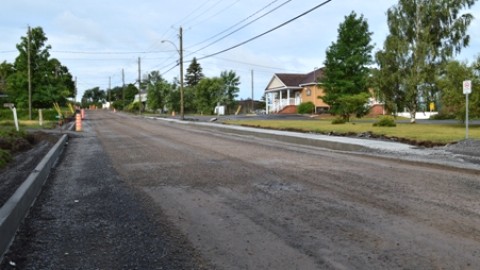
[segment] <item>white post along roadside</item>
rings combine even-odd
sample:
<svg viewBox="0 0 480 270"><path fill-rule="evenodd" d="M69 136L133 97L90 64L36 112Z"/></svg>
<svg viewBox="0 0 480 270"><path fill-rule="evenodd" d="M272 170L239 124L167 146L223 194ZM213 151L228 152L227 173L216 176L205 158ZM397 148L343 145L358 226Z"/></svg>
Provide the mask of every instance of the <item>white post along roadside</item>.
<svg viewBox="0 0 480 270"><path fill-rule="evenodd" d="M14 118L14 121L17 132L19 131L19 127L17 115L16 109L13 103L5 103L3 104L5 108L10 108L12 110Z"/></svg>
<svg viewBox="0 0 480 270"><path fill-rule="evenodd" d="M468 139L469 127L469 95L471 92L472 87L472 83L471 80L466 80L464 81L463 82L463 92L466 96L466 117L465 121L466 127L466 139Z"/></svg>

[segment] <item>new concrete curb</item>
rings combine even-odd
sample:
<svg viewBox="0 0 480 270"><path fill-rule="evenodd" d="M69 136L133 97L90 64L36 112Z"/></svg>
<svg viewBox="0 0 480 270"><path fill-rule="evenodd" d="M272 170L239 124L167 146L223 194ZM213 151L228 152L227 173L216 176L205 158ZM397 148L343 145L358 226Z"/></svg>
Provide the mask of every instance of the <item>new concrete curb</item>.
<svg viewBox="0 0 480 270"><path fill-rule="evenodd" d="M65 133L54 146L40 162L28 177L16 191L3 206L0 210L0 261L2 260L4 255L12 242L21 223L27 214L31 206L32 206L46 181L52 168L55 164L63 150L67 141L68 137Z"/></svg>

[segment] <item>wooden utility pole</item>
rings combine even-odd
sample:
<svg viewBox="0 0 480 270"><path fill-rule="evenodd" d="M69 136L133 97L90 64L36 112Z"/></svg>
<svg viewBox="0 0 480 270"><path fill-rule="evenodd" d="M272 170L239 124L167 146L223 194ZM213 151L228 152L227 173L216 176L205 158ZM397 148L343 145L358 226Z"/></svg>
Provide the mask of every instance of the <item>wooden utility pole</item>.
<svg viewBox="0 0 480 270"><path fill-rule="evenodd" d="M183 32L182 27L180 27L179 34L179 39L180 47L179 51L180 59L180 110L181 120L184 120L184 85L183 66Z"/></svg>
<svg viewBox="0 0 480 270"><path fill-rule="evenodd" d="M74 82L74 101L76 104L77 100L77 98L76 100L78 91L77 88L77 78L75 75Z"/></svg>
<svg viewBox="0 0 480 270"><path fill-rule="evenodd" d="M27 59L28 79L28 93L29 113L29 120L32 120L32 94L31 75L31 31L30 26L28 26L27 41Z"/></svg>
<svg viewBox="0 0 480 270"><path fill-rule="evenodd" d="M251 99L252 97L251 103L252 109L251 109L253 114L254 110L254 71L252 68L251 73L251 95L252 93Z"/></svg>
<svg viewBox="0 0 480 270"><path fill-rule="evenodd" d="M125 104L125 77L124 70L122 67L122 110L124 110Z"/></svg>
<svg viewBox="0 0 480 270"><path fill-rule="evenodd" d="M108 93L110 105L111 105L111 76L109 76L109 82Z"/></svg>
<svg viewBox="0 0 480 270"><path fill-rule="evenodd" d="M142 105L141 90L141 59L142 58L138 57L138 84L139 88L138 92L139 104L139 114L141 114Z"/></svg>

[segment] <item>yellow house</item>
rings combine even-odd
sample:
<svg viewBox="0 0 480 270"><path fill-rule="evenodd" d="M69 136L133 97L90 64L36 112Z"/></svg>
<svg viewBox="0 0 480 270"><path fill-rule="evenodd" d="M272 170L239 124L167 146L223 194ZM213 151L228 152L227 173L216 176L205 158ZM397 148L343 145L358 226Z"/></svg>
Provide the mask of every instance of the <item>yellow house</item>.
<svg viewBox="0 0 480 270"><path fill-rule="evenodd" d="M329 110L329 106L318 97L324 96L324 92L319 81L323 76L323 67L306 74L277 73L273 76L265 90L266 110L266 114L275 113L296 113L296 107L302 103L311 101L315 106L315 113L321 113Z"/></svg>

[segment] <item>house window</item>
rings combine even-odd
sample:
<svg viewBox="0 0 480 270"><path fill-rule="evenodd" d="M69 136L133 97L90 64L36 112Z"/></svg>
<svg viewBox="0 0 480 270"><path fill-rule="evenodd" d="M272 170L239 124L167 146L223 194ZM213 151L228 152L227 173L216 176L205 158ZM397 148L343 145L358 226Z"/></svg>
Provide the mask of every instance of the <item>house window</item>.
<svg viewBox="0 0 480 270"><path fill-rule="evenodd" d="M311 96L311 89L309 88L307 88L306 93L307 96Z"/></svg>

